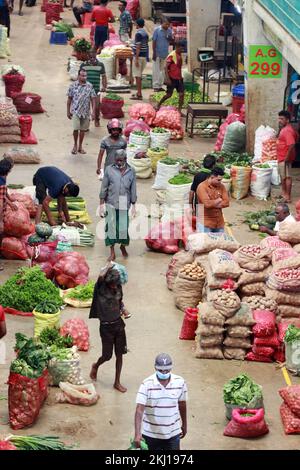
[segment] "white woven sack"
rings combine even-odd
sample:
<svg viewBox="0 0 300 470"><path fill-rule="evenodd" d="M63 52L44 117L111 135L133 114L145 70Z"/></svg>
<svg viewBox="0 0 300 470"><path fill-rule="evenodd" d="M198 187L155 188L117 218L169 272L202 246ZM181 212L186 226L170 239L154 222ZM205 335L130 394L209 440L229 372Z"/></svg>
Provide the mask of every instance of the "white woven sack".
<svg viewBox="0 0 300 470"><path fill-rule="evenodd" d="M271 184L276 186L280 185L281 181L280 175L278 169L278 162L276 161L268 161L269 166L273 167L272 168Z"/></svg>
<svg viewBox="0 0 300 470"><path fill-rule="evenodd" d="M133 144L137 146L139 151L144 151L146 152L150 146L150 135L148 136L142 136L131 133L129 139L129 144Z"/></svg>
<svg viewBox="0 0 300 470"><path fill-rule="evenodd" d="M166 195L166 203L168 206L172 206L177 205L181 207L185 206L184 205L189 203L189 194L191 186L191 184L190 183L181 185L175 185L168 183L167 182Z"/></svg>
<svg viewBox="0 0 300 470"><path fill-rule="evenodd" d="M155 181L153 187L152 185L152 189L157 190L163 190L167 189L168 182L171 178L179 173L180 168L180 164L178 162L174 165L167 165L158 161L157 166Z"/></svg>
<svg viewBox="0 0 300 470"><path fill-rule="evenodd" d="M255 134L255 140L254 155L253 162L257 162L261 160L262 154L262 145L264 141L276 136L276 134L275 130L268 126L261 125L261 126L256 129Z"/></svg>
<svg viewBox="0 0 300 470"><path fill-rule="evenodd" d="M156 133L152 131L150 131L151 143L151 148L168 148L169 142L171 137L171 133L168 131L167 131L164 133Z"/></svg>
<svg viewBox="0 0 300 470"><path fill-rule="evenodd" d="M258 199L262 200L266 200L270 193L271 189L271 181L273 169L271 168L260 168L253 166L252 169L250 189L252 195Z"/></svg>
<svg viewBox="0 0 300 470"><path fill-rule="evenodd" d="M127 146L126 150L127 160L128 161L133 158L134 158L135 154L139 152L139 148L136 145L132 144L130 145L134 145L134 147L130 146Z"/></svg>
<svg viewBox="0 0 300 470"><path fill-rule="evenodd" d="M152 172L151 159L149 158L143 158L139 159L132 158L128 160L128 164L132 167L134 168L136 175L137 178L142 179L147 179L151 177L152 176Z"/></svg>

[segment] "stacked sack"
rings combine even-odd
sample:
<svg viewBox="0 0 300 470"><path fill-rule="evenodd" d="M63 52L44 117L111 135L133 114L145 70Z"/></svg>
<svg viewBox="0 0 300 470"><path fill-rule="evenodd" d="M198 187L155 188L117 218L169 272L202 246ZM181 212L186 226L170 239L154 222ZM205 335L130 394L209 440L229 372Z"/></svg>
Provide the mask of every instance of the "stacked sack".
<svg viewBox="0 0 300 470"><path fill-rule="evenodd" d="M212 303L200 303L198 307L199 314L198 315L198 327L196 331L196 344L195 357L203 359L222 359L224 358L222 350L223 336L225 329L224 327L225 319L223 315L215 309Z"/></svg>
<svg viewBox="0 0 300 470"><path fill-rule="evenodd" d="M246 359L251 361L266 362L273 362L275 352L279 346L279 342L276 327L276 317L274 313L270 311L266 310L253 310L253 317L256 323L253 327L254 338L254 342L253 346L252 351L247 354Z"/></svg>
<svg viewBox="0 0 300 470"><path fill-rule="evenodd" d="M6 98L5 102L0 102L0 143L21 143L21 131L17 111L10 98Z"/></svg>
<svg viewBox="0 0 300 470"><path fill-rule="evenodd" d="M284 428L286 434L300 434L300 385L292 385L279 390L279 394L284 401L280 407L280 413Z"/></svg>
<svg viewBox="0 0 300 470"><path fill-rule="evenodd" d="M224 341L224 348L223 352L226 359L244 360L244 359L249 348L251 348L251 344L250 337L252 333L251 327L255 324L255 320L253 319L249 305L245 303L241 303L239 310L231 317L227 319L225 323L226 331L226 337Z"/></svg>
<svg viewBox="0 0 300 470"><path fill-rule="evenodd" d="M184 267L186 264L190 264L193 263L194 259L193 253L181 250L172 257L172 259L169 264L168 267L166 275L167 286L169 290L173 291L175 281L178 273L180 269Z"/></svg>
<svg viewBox="0 0 300 470"><path fill-rule="evenodd" d="M202 299L202 293L205 282L206 276L206 272L203 266L197 263L198 262L194 262L190 264L185 264L179 271L176 278L174 285L174 296L175 304L180 310L184 311L190 307L195 308Z"/></svg>
<svg viewBox="0 0 300 470"><path fill-rule="evenodd" d="M270 259L271 253L269 249L263 248L259 245L244 245L235 252L233 256L240 267L244 270L239 282L240 293L245 296L259 295L264 296L265 294L265 281L268 273L267 269L270 264Z"/></svg>

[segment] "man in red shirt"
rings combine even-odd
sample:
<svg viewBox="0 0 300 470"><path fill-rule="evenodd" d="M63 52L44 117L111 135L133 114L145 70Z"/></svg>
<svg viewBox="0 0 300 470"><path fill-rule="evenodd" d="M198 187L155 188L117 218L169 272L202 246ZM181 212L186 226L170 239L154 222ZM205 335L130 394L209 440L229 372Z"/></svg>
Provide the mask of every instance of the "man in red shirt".
<svg viewBox="0 0 300 470"><path fill-rule="evenodd" d="M171 52L168 56L166 60L165 75L165 82L167 86L167 91L166 95L162 98L158 105L157 109L159 109L163 103L171 97L175 88L178 93L179 97L179 111L181 112L183 106L184 100L184 87L182 75L182 54L184 50L185 42L183 41L179 41L175 43L175 50Z"/></svg>
<svg viewBox="0 0 300 470"><path fill-rule="evenodd" d="M291 200L292 181L291 172L292 163L295 159L295 145L297 141L297 134L293 127L291 126L290 121L290 113L287 111L281 111L278 116L279 128L277 143L277 153L278 167L281 179L282 189L282 196L285 202L289 203Z"/></svg>
<svg viewBox="0 0 300 470"><path fill-rule="evenodd" d="M108 22L114 22L115 20L114 16L111 10L107 6L108 0L100 0L100 5L95 7L92 12L91 21L95 21L96 24L94 42L94 48L100 53L103 47L104 42L109 39L109 35Z"/></svg>

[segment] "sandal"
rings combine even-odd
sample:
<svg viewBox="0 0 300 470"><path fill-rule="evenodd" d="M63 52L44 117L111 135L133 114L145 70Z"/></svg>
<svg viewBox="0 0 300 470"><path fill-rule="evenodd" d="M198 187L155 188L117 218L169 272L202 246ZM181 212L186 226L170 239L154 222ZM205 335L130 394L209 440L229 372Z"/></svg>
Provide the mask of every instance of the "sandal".
<svg viewBox="0 0 300 470"><path fill-rule="evenodd" d="M133 95L129 98L132 100L143 100L143 96L141 95Z"/></svg>
<svg viewBox="0 0 300 470"><path fill-rule="evenodd" d="M78 153L82 154L86 154L87 152L85 150L81 149L77 151L79 152Z"/></svg>
<svg viewBox="0 0 300 470"><path fill-rule="evenodd" d="M74 156L75 155L77 154L77 149L73 148L71 152Z"/></svg>

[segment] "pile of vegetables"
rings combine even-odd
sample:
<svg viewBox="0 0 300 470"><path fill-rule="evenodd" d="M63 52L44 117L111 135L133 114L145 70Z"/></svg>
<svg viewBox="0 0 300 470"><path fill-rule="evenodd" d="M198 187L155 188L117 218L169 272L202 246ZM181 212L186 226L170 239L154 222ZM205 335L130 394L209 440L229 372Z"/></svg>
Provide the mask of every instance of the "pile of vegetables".
<svg viewBox="0 0 300 470"><path fill-rule="evenodd" d="M84 38L79 38L74 41L73 46L75 52L89 52L92 48L92 44Z"/></svg>
<svg viewBox="0 0 300 470"><path fill-rule="evenodd" d="M77 347L75 346L70 347L72 348L62 348L54 344L48 348L49 354L51 357L52 361L65 361L78 360L81 358L80 357L77 351Z"/></svg>
<svg viewBox="0 0 300 470"><path fill-rule="evenodd" d="M291 324L290 324L287 329L286 333L285 334L284 341L287 343L293 343L297 341L299 341L300 343L300 328L298 328L295 326Z"/></svg>
<svg viewBox="0 0 300 470"><path fill-rule="evenodd" d="M59 289L47 278L38 265L31 268L25 267L18 269L16 273L7 280L4 284L0 286L0 304L4 307L10 307L21 311L32 312L39 303L46 300L53 302L60 306L64 303L60 298Z"/></svg>
<svg viewBox="0 0 300 470"><path fill-rule="evenodd" d="M135 130L131 133L138 136L148 137L149 135L149 133L144 131L139 130Z"/></svg>
<svg viewBox="0 0 300 470"><path fill-rule="evenodd" d="M276 301L272 299L264 297L262 297L258 295L255 295L251 296L247 296L247 297L243 299L243 302L247 303L253 311L254 310L267 310L272 311L276 313L276 312L278 308Z"/></svg>
<svg viewBox="0 0 300 470"><path fill-rule="evenodd" d="M164 105L173 106L177 108L178 108L179 104L179 97L177 92L175 91L172 96L172 97L165 101ZM183 108L186 108L188 104L192 102L192 92L190 91L185 91ZM196 103L201 103L203 99L203 93L200 91L198 91L193 93L193 102ZM157 103L159 103L163 96L165 96L165 92L157 92L152 95L153 100ZM210 100L208 96L209 95L205 95L205 102L209 102Z"/></svg>
<svg viewBox="0 0 300 470"><path fill-rule="evenodd" d="M53 235L53 230L52 228L49 224L42 222L35 226L35 231L36 233L32 235L28 238L28 242L30 246L32 246L43 243L47 242L56 241L56 237L54 236Z"/></svg>
<svg viewBox="0 0 300 470"><path fill-rule="evenodd" d="M187 278L191 280L200 280L205 278L206 276L206 272L204 268L200 265L199 265L195 262L191 264L187 264L180 270L180 274L182 274Z"/></svg>
<svg viewBox="0 0 300 470"><path fill-rule="evenodd" d="M158 127L156 127L152 129L152 132L155 133L160 134L164 134L169 133L169 130L164 128Z"/></svg>
<svg viewBox="0 0 300 470"><path fill-rule="evenodd" d="M213 120L201 120L200 122L196 124L194 128L194 132L201 135L203 137L213 137L217 135L219 129L218 122L219 121Z"/></svg>
<svg viewBox="0 0 300 470"><path fill-rule="evenodd" d="M256 167L254 168L265 169L270 169L270 165L267 163L261 163L253 165Z"/></svg>
<svg viewBox="0 0 300 470"><path fill-rule="evenodd" d="M160 163L162 163L166 165L175 165L179 162L177 160L170 157L166 157L162 159L161 158Z"/></svg>
<svg viewBox="0 0 300 470"><path fill-rule="evenodd" d="M94 281L90 281L84 285L80 285L76 287L69 290L68 291L66 295L67 298L74 299L82 301L86 301L91 299L93 296L94 289L95 283Z"/></svg>
<svg viewBox="0 0 300 470"><path fill-rule="evenodd" d="M195 175L201 171L202 164L203 163L197 160L178 159L178 161L181 165L181 172L188 174Z"/></svg>
<svg viewBox="0 0 300 470"><path fill-rule="evenodd" d="M176 185L183 185L192 183L192 179L188 176L184 174L178 174L180 175L176 175L169 180L169 184Z"/></svg>
<svg viewBox="0 0 300 470"><path fill-rule="evenodd" d="M86 209L86 205L85 200L81 197L66 197L67 206L69 211L81 211ZM52 200L49 205L50 209L50 210L54 212L58 210L58 207L57 200Z"/></svg>
<svg viewBox="0 0 300 470"><path fill-rule="evenodd" d="M230 166L230 165L247 167L251 166L253 158L253 155L246 153L242 153L242 154L234 152L218 151L209 153L215 157L217 159L217 163L222 163L222 164Z"/></svg>
<svg viewBox="0 0 300 470"><path fill-rule="evenodd" d="M262 211L250 212L245 212L243 215L244 218L243 221L248 224L250 229L253 230L259 230L260 225L261 226L265 226L270 229L273 230L276 223L276 219L274 210L272 207L271 209Z"/></svg>
<svg viewBox="0 0 300 470"><path fill-rule="evenodd" d="M254 382L253 383L252 379L245 374L241 374L236 377L232 379L224 385L223 389L223 393L224 403L234 405L246 406L254 400L262 399L262 388Z"/></svg>
<svg viewBox="0 0 300 470"><path fill-rule="evenodd" d="M120 96L114 93L110 92L105 95L105 98L109 100L118 101L122 100L124 99Z"/></svg>
<svg viewBox="0 0 300 470"><path fill-rule="evenodd" d="M6 446L5 450L20 450L43 451L47 451L51 450L54 451L65 450L69 450L74 446L69 446L64 444L57 436L47 436L29 435L25 436L19 435L9 435L4 441L0 441L0 445L4 443L10 444L10 449Z"/></svg>
<svg viewBox="0 0 300 470"><path fill-rule="evenodd" d="M47 350L45 345L36 340L32 338L28 338L24 335L20 333L16 333L15 337L16 339L15 351L17 352L17 359L13 360L10 367L10 371L30 378L36 378L41 376L43 372L47 367L50 356L49 352Z"/></svg>
<svg viewBox="0 0 300 470"><path fill-rule="evenodd" d="M52 21L52 27L53 25L52 31L66 33L68 40L71 40L74 36L71 25L66 23L62 20L58 21Z"/></svg>
<svg viewBox="0 0 300 470"><path fill-rule="evenodd" d="M42 331L39 337L39 341L46 346L51 346L55 345L59 348L71 348L73 345L73 339L70 335L62 336L60 333L59 329L55 328L45 327Z"/></svg>
<svg viewBox="0 0 300 470"><path fill-rule="evenodd" d="M45 300L41 302L35 307L35 311L45 314L55 314L60 310L61 304L60 302L54 302L49 300Z"/></svg>

